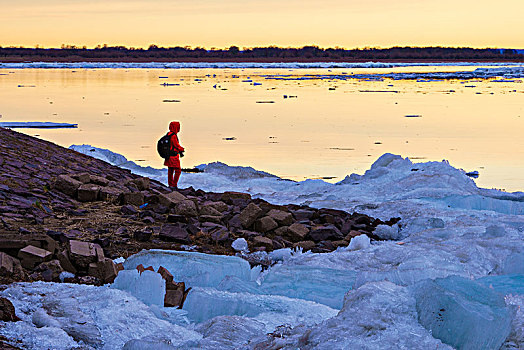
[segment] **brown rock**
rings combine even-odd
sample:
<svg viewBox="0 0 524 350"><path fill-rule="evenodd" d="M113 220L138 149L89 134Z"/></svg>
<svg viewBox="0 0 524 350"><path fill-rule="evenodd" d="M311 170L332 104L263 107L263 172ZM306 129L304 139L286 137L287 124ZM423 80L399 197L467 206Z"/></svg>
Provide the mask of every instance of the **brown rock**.
<svg viewBox="0 0 524 350"><path fill-rule="evenodd" d="M77 174L72 174L71 177L85 184L90 182L90 175L87 173L79 173Z"/></svg>
<svg viewBox="0 0 524 350"><path fill-rule="evenodd" d="M95 175L90 175L89 178L89 182L94 184L102 186L106 186L109 184L109 180L104 177Z"/></svg>
<svg viewBox="0 0 524 350"><path fill-rule="evenodd" d="M222 215L222 213L210 205L204 205L200 210L200 215L212 216L221 217Z"/></svg>
<svg viewBox="0 0 524 350"><path fill-rule="evenodd" d="M94 263L90 263L88 269L88 274L99 279L103 284L112 283L117 276L117 272L116 267L114 263L111 259L107 258L103 258L102 260Z"/></svg>
<svg viewBox="0 0 524 350"><path fill-rule="evenodd" d="M77 197L79 201L84 202L90 202L98 200L100 188L99 186L92 184L82 184L77 190Z"/></svg>
<svg viewBox="0 0 524 350"><path fill-rule="evenodd" d="M318 242L328 240L339 240L344 238L344 237L340 231L336 226L332 225L326 225L328 226L323 226L312 229L310 233L310 237L311 237L313 241Z"/></svg>
<svg viewBox="0 0 524 350"><path fill-rule="evenodd" d="M48 282L55 281L59 281L59 276L64 270L59 261L55 259L50 261L39 264L34 270L37 272L39 272L43 280Z"/></svg>
<svg viewBox="0 0 524 350"><path fill-rule="evenodd" d="M99 193L99 199L103 201L109 202L113 202L114 203L118 201L122 193L122 190L112 187L101 187Z"/></svg>
<svg viewBox="0 0 524 350"><path fill-rule="evenodd" d="M127 192L122 194L122 200L123 204L129 204L137 206L144 204L144 197L143 193L139 192Z"/></svg>
<svg viewBox="0 0 524 350"><path fill-rule="evenodd" d="M288 226L292 224L293 222L293 217L291 213L280 210L273 209L268 212L267 216L271 217L274 220L281 226Z"/></svg>
<svg viewBox="0 0 524 350"><path fill-rule="evenodd" d="M19 251L18 256L21 260L21 265L25 268L29 269L33 269L36 265L42 263L42 262L51 260L53 253L43 249L30 245Z"/></svg>
<svg viewBox="0 0 524 350"><path fill-rule="evenodd" d="M97 261L97 253L94 244L75 240L71 240L69 243L69 256L71 260L75 265L81 269L88 269L89 264Z"/></svg>
<svg viewBox="0 0 524 350"><path fill-rule="evenodd" d="M350 242L352 238L353 238L362 234L363 233L358 231L352 230L345 236L344 240L348 242Z"/></svg>
<svg viewBox="0 0 524 350"><path fill-rule="evenodd" d="M55 188L59 191L71 197L75 197L77 189L82 185L82 182L78 181L67 175L59 175L56 179L54 184L54 188Z"/></svg>
<svg viewBox="0 0 524 350"><path fill-rule="evenodd" d="M283 226L281 227L277 227L279 228L275 229L275 235L280 236L284 236L288 235L288 231L289 227L287 226Z"/></svg>
<svg viewBox="0 0 524 350"><path fill-rule="evenodd" d="M261 236L255 236L253 239L253 243L254 247L265 247L268 251L273 249L273 241L269 238Z"/></svg>
<svg viewBox="0 0 524 350"><path fill-rule="evenodd" d="M69 258L67 251L63 251L57 254L57 256L60 263L60 264L64 270L71 273L76 274L77 272L76 268L74 267Z"/></svg>
<svg viewBox="0 0 524 350"><path fill-rule="evenodd" d="M294 244L293 243L293 248L301 247L304 250L302 251L306 251L310 250L316 246L314 242L312 241L301 241Z"/></svg>
<svg viewBox="0 0 524 350"><path fill-rule="evenodd" d="M245 209L240 212L239 217L242 227L247 229L248 228L254 224L254 223L257 219L262 213L262 209L255 204L254 203L250 203Z"/></svg>
<svg viewBox="0 0 524 350"><path fill-rule="evenodd" d="M175 289L173 290L166 290L166 292L164 300L164 307L180 307L182 303L184 296L184 291L178 290L179 289Z"/></svg>
<svg viewBox="0 0 524 350"><path fill-rule="evenodd" d="M150 179L146 177L141 177L131 180L136 184L137 188L141 191L145 190L149 190L150 186Z"/></svg>
<svg viewBox="0 0 524 350"><path fill-rule="evenodd" d="M159 273L166 282L167 283L173 282L173 276L167 269L162 266L160 266L157 272Z"/></svg>
<svg viewBox="0 0 524 350"><path fill-rule="evenodd" d="M181 202L187 199L184 195L176 191L172 191L172 192L166 194L162 194L158 195L158 199L159 203L167 207L171 207L176 205L176 204Z"/></svg>
<svg viewBox="0 0 524 350"><path fill-rule="evenodd" d="M189 243L189 235L185 224L164 224L161 228L159 235L159 239L166 241L172 241L182 243Z"/></svg>
<svg viewBox="0 0 524 350"><path fill-rule="evenodd" d="M340 240L336 241L333 241L332 243L335 247L336 248L343 246L347 246L349 243L348 241L344 240Z"/></svg>
<svg viewBox="0 0 524 350"><path fill-rule="evenodd" d="M211 206L212 207L221 213L223 213L229 210L229 206L225 203L221 201L216 201L218 202L212 202L206 203L207 206Z"/></svg>
<svg viewBox="0 0 524 350"><path fill-rule="evenodd" d="M199 221L202 222L209 222L213 223L220 224L221 220L221 216L216 216L202 215L199 217Z"/></svg>
<svg viewBox="0 0 524 350"><path fill-rule="evenodd" d="M7 298L0 297L0 320L4 322L15 322L21 320L16 315L14 306L13 305L10 300L6 299Z"/></svg>
<svg viewBox="0 0 524 350"><path fill-rule="evenodd" d="M278 227L278 226L277 222L270 217L268 216L264 216L256 221L254 225L255 231L263 233L265 233L274 229Z"/></svg>
<svg viewBox="0 0 524 350"><path fill-rule="evenodd" d="M287 234L294 241L302 241L306 237L309 232L309 229L304 225L299 223L295 223L290 226L289 226Z"/></svg>
<svg viewBox="0 0 524 350"><path fill-rule="evenodd" d="M250 201L252 196L246 193L234 192L224 192L221 197L221 201L226 203L228 204L232 204L236 201L234 200Z"/></svg>
<svg viewBox="0 0 524 350"><path fill-rule="evenodd" d="M19 260L6 254L7 253L0 252L0 276L11 277L12 277L18 274L22 268Z"/></svg>
<svg viewBox="0 0 524 350"><path fill-rule="evenodd" d="M198 214L197 208L195 204L192 200L184 200L176 204L175 211L176 214L186 216L192 217L196 217Z"/></svg>

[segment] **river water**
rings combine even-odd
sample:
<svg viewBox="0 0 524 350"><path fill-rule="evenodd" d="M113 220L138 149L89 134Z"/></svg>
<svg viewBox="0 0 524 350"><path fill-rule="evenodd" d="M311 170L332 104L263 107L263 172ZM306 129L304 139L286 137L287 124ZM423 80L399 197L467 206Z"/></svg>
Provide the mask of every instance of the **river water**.
<svg viewBox="0 0 524 350"><path fill-rule="evenodd" d="M0 122L17 121L42 121L78 123L78 129L18 129L67 147L73 144L87 144L112 150L143 166L162 167L162 161L156 153L155 143L166 131L170 120L181 121L180 142L186 149L183 167L218 161L233 165L249 166L296 181L318 177L336 183L352 172L362 173L382 154L388 152L423 161L447 159L454 167L481 173L476 183L482 187L503 189L510 191L524 190L524 86L521 79L510 79L497 76L469 77L445 75L450 72L472 72L482 66L470 65L428 65L377 68L365 67L321 68L186 68L174 69L152 68L66 68L56 69L0 67Z"/></svg>

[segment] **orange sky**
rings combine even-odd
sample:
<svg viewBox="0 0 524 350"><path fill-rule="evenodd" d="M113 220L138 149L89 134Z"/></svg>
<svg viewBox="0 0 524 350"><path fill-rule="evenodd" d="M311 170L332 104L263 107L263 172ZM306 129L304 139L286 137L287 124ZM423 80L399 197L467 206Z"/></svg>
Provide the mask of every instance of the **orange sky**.
<svg viewBox="0 0 524 350"><path fill-rule="evenodd" d="M524 0L272 0L150 0L146 1L100 0L0 0L0 46L59 47L64 44L93 47L98 44L121 45L132 47L147 47L151 44L162 46L196 46L224 48L233 45L245 47L277 45L290 46L317 45L323 47L339 46L349 48L372 46L388 47L393 46L450 46L524 48L524 27L521 22L524 11Z"/></svg>

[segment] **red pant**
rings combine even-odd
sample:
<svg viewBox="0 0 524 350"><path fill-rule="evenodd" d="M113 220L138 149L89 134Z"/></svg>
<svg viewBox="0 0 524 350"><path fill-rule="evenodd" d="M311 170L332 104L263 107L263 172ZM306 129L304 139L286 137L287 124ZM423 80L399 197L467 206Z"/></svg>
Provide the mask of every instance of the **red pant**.
<svg viewBox="0 0 524 350"><path fill-rule="evenodd" d="M169 167L168 168L168 183L169 187L177 187L177 185L181 172L181 168Z"/></svg>

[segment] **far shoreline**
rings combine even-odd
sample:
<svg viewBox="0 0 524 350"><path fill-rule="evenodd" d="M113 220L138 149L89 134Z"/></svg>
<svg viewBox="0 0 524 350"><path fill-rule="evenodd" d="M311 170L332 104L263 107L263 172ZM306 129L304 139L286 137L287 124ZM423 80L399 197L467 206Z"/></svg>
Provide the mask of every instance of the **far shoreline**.
<svg viewBox="0 0 524 350"><path fill-rule="evenodd" d="M12 59L14 58L4 59L0 58L0 63L37 63L41 62L50 63L83 63L81 62L94 63L98 62L105 63L149 63L153 62L164 63L365 63L369 62L380 63L412 63L416 64L423 63L497 63L524 63L524 59L517 60L513 59L429 59L357 59L349 60L345 59L337 60L336 59L324 60L316 58L308 59L303 58L287 59L278 59L278 60L266 58L238 59L231 58L225 59L220 59L206 58L202 59L190 58L171 59L165 58L154 58L150 59L140 58L92 58L68 57L64 58L46 57L30 57L30 59L26 58Z"/></svg>

